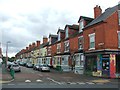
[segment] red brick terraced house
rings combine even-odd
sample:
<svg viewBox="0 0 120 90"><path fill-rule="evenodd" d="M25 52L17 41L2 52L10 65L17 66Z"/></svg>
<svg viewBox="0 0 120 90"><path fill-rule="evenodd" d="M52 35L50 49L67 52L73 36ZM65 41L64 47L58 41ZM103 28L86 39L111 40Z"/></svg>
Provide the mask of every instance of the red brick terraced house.
<svg viewBox="0 0 120 90"><path fill-rule="evenodd" d="M76 34L77 32L78 34L79 26L77 25L66 25L64 29L65 31L65 37L63 41L64 46L63 44L64 48L63 46L64 51L62 55L62 59L61 68L63 71L71 71L72 70L73 71L75 63L74 64L73 60L71 56L72 52L74 52L73 45L75 48L77 44L72 45L71 43L74 43L70 41L72 39L70 39L72 35ZM70 46L71 45L73 46Z"/></svg>
<svg viewBox="0 0 120 90"><path fill-rule="evenodd" d="M82 44L84 44L83 29L84 27L90 23L93 19L93 18L86 17L84 16L80 16L79 21L78 19L79 27L79 31L70 38L70 43L71 41L70 46L72 50L71 49L71 54L72 58L75 63L74 69L75 68L74 72L77 74L83 74L84 72L84 65L85 61L84 56L84 45Z"/></svg>
<svg viewBox="0 0 120 90"><path fill-rule="evenodd" d="M57 41L58 37L57 35L50 34L49 37L49 44L47 46L47 52L46 59L49 64L47 64L51 67L56 68L56 62L54 58L54 56L56 53L57 48L56 47L55 42Z"/></svg>
<svg viewBox="0 0 120 90"><path fill-rule="evenodd" d="M40 46L39 46L39 52L36 53L39 53L38 57L37 57L37 64L44 64L45 61L45 52L43 53L42 51L43 51L44 47L48 43L48 38L44 36L43 38L43 43L42 44L40 44ZM46 54L47 54L47 51ZM44 50L45 51L45 50Z"/></svg>
<svg viewBox="0 0 120 90"><path fill-rule="evenodd" d="M85 64L85 72L86 74L90 74L94 76L107 77L115 78L119 76L117 75L120 75L120 40L120 4L113 7L106 9L102 14L102 10L100 6L96 5L96 7L94 9L94 20L88 24L88 25L83 28L84 46Z"/></svg>
<svg viewBox="0 0 120 90"><path fill-rule="evenodd" d="M63 30L59 28L57 32L58 36L58 40L55 42L56 50L54 57L55 65L57 70L61 70L62 56L64 52L64 41L63 41L65 37L65 30Z"/></svg>

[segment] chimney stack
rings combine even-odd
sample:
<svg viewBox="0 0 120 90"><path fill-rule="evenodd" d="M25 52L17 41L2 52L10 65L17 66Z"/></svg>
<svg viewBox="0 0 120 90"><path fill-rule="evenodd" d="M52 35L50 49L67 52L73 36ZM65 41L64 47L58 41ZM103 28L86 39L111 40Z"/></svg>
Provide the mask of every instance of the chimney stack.
<svg viewBox="0 0 120 90"><path fill-rule="evenodd" d="M26 47L26 51L27 50L30 48Z"/></svg>
<svg viewBox="0 0 120 90"><path fill-rule="evenodd" d="M33 41L32 46L33 49L35 47L35 43Z"/></svg>
<svg viewBox="0 0 120 90"><path fill-rule="evenodd" d="M37 47L41 46L40 45L40 41L36 41Z"/></svg>
<svg viewBox="0 0 120 90"><path fill-rule="evenodd" d="M29 51L31 49L32 45L30 43L29 46Z"/></svg>
<svg viewBox="0 0 120 90"><path fill-rule="evenodd" d="M48 38L47 37L43 37L43 44L47 43L48 42Z"/></svg>
<svg viewBox="0 0 120 90"><path fill-rule="evenodd" d="M102 10L100 6L96 5L96 7L94 7L94 18L96 18L102 14Z"/></svg>

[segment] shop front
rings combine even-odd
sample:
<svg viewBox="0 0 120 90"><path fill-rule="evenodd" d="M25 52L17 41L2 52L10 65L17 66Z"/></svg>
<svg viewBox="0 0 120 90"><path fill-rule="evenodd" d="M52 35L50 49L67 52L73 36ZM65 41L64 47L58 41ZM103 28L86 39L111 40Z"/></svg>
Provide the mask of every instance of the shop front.
<svg viewBox="0 0 120 90"><path fill-rule="evenodd" d="M117 53L115 52L103 52L105 53L101 53L95 54L96 53L84 56L86 57L85 61L86 59L85 64L85 73L95 76L102 77L114 78L118 78L120 75L120 68L119 70L120 62L120 53L119 55L117 51Z"/></svg>

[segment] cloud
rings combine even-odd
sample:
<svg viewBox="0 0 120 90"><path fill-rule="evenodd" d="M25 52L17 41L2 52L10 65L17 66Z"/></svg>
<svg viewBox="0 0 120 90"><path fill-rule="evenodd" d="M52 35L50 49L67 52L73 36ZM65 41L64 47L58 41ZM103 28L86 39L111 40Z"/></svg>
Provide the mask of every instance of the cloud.
<svg viewBox="0 0 120 90"><path fill-rule="evenodd" d="M57 31L59 27L63 29L64 29L65 25L68 24L77 24L77 22L79 18L80 15L91 17L93 17L93 7L97 4L102 6L103 10L111 6L112 6L116 5L118 1L116 0L112 1L107 0L103 1L97 0L90 2L92 1L84 0L0 0L0 42L2 42L4 55L5 55L6 43L7 41L11 41L11 43L9 45L9 52L10 56L12 56L19 51L27 46L31 43L36 41L37 40L41 40L42 42L42 38L43 36L47 36L50 34L48 33L56 34ZM109 2L109 4L105 4L108 2Z"/></svg>

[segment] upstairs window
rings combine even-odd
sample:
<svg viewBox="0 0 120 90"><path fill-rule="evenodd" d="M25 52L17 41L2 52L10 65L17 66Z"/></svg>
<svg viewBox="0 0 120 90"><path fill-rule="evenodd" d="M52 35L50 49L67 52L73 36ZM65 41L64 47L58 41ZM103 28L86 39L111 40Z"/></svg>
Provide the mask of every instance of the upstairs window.
<svg viewBox="0 0 120 90"><path fill-rule="evenodd" d="M60 41L60 31L58 34L58 41Z"/></svg>
<svg viewBox="0 0 120 90"><path fill-rule="evenodd" d="M78 39L78 48L79 50L83 49L83 36L80 36Z"/></svg>
<svg viewBox="0 0 120 90"><path fill-rule="evenodd" d="M67 39L69 35L68 34L68 28L67 26L65 34L65 35Z"/></svg>
<svg viewBox="0 0 120 90"><path fill-rule="evenodd" d="M120 48L120 30L118 33L118 48Z"/></svg>
<svg viewBox="0 0 120 90"><path fill-rule="evenodd" d="M57 44L57 53L60 53L61 48L61 44Z"/></svg>
<svg viewBox="0 0 120 90"><path fill-rule="evenodd" d="M119 26L120 24L120 10L118 10L118 14Z"/></svg>
<svg viewBox="0 0 120 90"><path fill-rule="evenodd" d="M51 36L49 39L49 44L51 44Z"/></svg>
<svg viewBox="0 0 120 90"><path fill-rule="evenodd" d="M48 55L51 55L51 47L52 46L48 47Z"/></svg>
<svg viewBox="0 0 120 90"><path fill-rule="evenodd" d="M65 41L64 44L65 49L64 52L69 52L69 41Z"/></svg>
<svg viewBox="0 0 120 90"><path fill-rule="evenodd" d="M84 31L82 30L84 27L84 20L82 20L84 19L80 20L79 27L79 32L80 32Z"/></svg>
<svg viewBox="0 0 120 90"><path fill-rule="evenodd" d="M95 49L95 33L91 34L89 34L90 46L89 45L90 49Z"/></svg>

